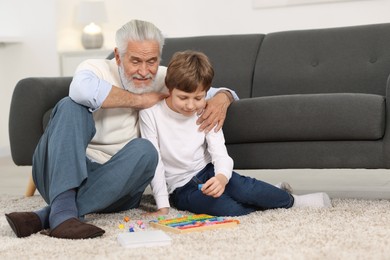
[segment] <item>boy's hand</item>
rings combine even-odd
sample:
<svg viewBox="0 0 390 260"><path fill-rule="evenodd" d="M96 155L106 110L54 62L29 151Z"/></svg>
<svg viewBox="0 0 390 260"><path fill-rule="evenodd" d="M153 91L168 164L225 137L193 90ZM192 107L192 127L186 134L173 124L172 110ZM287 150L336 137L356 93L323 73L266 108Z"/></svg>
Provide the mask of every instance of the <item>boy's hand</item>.
<svg viewBox="0 0 390 260"><path fill-rule="evenodd" d="M222 174L216 174L216 176L211 178L205 183L203 185L201 190L203 193L204 194L216 198L220 197L223 193L225 189L225 187L228 182L227 178Z"/></svg>
<svg viewBox="0 0 390 260"><path fill-rule="evenodd" d="M149 212L142 214L145 216L155 216L168 215L169 211L169 208L161 208L154 212Z"/></svg>

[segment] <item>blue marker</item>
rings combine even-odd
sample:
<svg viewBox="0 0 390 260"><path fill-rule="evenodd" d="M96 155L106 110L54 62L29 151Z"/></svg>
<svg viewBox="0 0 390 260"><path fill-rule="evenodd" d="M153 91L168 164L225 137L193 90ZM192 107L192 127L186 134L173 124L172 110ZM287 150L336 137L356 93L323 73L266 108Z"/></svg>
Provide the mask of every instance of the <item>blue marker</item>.
<svg viewBox="0 0 390 260"><path fill-rule="evenodd" d="M198 190L201 190L203 185L204 184L198 184Z"/></svg>

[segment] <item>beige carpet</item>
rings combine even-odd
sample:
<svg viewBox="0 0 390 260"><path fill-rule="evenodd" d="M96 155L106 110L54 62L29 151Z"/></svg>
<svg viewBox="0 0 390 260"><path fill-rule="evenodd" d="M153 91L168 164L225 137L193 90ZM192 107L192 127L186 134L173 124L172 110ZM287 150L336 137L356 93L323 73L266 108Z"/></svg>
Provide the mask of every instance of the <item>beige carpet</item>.
<svg viewBox="0 0 390 260"><path fill-rule="evenodd" d="M142 215L142 209L153 207L153 200L149 194L143 198L141 209L133 210L115 214L97 215L89 215L86 219L107 231L102 238L74 241L57 239L38 234L22 239L16 238L5 219L4 213L15 211L23 211L41 208L45 204L39 195L29 198L6 196L0 197L0 259L7 259L311 259L390 259L390 202L386 200L371 201L367 200L337 199L332 200L334 207L330 209L283 209L258 212L238 218L242 223L236 228L223 229L187 234L168 234L173 240L171 246L129 249L120 246L117 240L117 236L121 231L118 226L126 215L134 221L139 220L148 221ZM180 212L173 210L170 216L175 217Z"/></svg>

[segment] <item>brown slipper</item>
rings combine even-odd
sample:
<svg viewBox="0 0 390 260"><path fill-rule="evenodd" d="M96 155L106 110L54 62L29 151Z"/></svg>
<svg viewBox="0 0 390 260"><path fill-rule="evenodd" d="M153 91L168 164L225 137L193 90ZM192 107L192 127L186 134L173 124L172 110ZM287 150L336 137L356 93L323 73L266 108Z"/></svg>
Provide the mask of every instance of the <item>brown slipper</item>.
<svg viewBox="0 0 390 260"><path fill-rule="evenodd" d="M9 214L5 214L7 220L12 229L16 235L16 236L20 238L29 236L42 230L42 225L40 219L36 213L32 212L14 212Z"/></svg>
<svg viewBox="0 0 390 260"><path fill-rule="evenodd" d="M85 239L98 237L103 235L105 232L104 230L100 228L93 225L82 222L78 219L74 218L72 218L65 221L52 230L50 231L49 236L57 238L70 239Z"/></svg>

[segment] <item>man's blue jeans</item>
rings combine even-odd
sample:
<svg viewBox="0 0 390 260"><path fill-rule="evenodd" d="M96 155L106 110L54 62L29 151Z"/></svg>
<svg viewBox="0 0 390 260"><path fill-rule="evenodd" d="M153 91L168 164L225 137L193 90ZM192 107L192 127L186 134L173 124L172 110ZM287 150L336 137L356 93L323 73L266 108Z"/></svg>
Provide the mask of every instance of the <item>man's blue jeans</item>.
<svg viewBox="0 0 390 260"><path fill-rule="evenodd" d="M93 117L86 107L78 104L67 97L59 102L53 110L50 121L34 152L33 159L33 178L38 190L49 206L54 198L63 192L72 189L77 191L76 201L80 216L90 213L107 212L115 212L138 207L144 190L153 178L158 160L158 155L153 145L145 139L137 138L129 142L108 161L103 164L93 162L86 157L86 147L93 137L96 131Z"/></svg>
<svg viewBox="0 0 390 260"><path fill-rule="evenodd" d="M236 216L245 215L258 210L262 210L280 208L288 208L292 207L294 200L292 196L287 192L272 185L256 179L245 176L242 176L233 171L231 178L226 186L223 194L217 198L205 195L198 189L198 183L204 183L209 179L215 176L214 170L214 166L210 163L200 172L185 185L174 190L170 197L170 201L173 206L180 210L187 210L197 214L208 214L216 216Z"/></svg>

